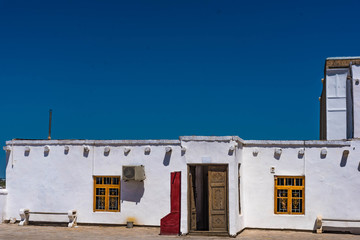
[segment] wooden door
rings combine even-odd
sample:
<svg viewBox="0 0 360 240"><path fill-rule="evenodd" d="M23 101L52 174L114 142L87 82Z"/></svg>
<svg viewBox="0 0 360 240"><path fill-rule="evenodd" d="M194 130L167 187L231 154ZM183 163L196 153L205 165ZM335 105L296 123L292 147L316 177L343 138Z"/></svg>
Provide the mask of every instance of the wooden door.
<svg viewBox="0 0 360 240"><path fill-rule="evenodd" d="M227 232L227 223L228 219L227 215L227 166L208 166L208 179L209 201L209 231Z"/></svg>
<svg viewBox="0 0 360 240"><path fill-rule="evenodd" d="M195 192L193 179L195 175L195 169L194 167L190 167L189 175L189 179L190 195L190 230L194 231L197 230L197 226L196 222L197 220L196 213L195 196Z"/></svg>

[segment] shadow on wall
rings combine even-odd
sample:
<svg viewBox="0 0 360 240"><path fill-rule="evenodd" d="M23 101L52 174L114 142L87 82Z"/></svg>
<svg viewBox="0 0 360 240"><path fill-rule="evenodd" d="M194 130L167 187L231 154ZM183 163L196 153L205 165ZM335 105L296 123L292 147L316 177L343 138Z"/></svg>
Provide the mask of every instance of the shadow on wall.
<svg viewBox="0 0 360 240"><path fill-rule="evenodd" d="M122 181L121 184L121 201L127 201L132 202L139 203L144 194L144 182L142 181Z"/></svg>
<svg viewBox="0 0 360 240"><path fill-rule="evenodd" d="M274 152L274 157L276 160L280 160L281 154L277 152Z"/></svg>
<svg viewBox="0 0 360 240"><path fill-rule="evenodd" d="M346 149L344 152L343 150L342 159L341 157L340 167L344 167L346 166L349 153L348 149L347 151Z"/></svg>
<svg viewBox="0 0 360 240"><path fill-rule="evenodd" d="M6 151L6 169L9 163L10 157L10 152L8 151Z"/></svg>
<svg viewBox="0 0 360 240"><path fill-rule="evenodd" d="M171 150L170 152L166 152L166 153L164 157L163 164L164 166L168 166L169 165L172 152Z"/></svg>

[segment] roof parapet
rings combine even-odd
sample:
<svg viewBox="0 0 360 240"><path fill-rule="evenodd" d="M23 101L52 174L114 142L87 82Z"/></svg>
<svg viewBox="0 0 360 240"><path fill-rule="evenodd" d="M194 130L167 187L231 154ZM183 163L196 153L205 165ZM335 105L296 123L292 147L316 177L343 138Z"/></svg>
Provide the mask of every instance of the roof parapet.
<svg viewBox="0 0 360 240"><path fill-rule="evenodd" d="M358 56L354 57L332 57L326 58L325 65L325 69L338 68L348 68L350 65L350 63L354 65L360 65L360 57Z"/></svg>
<svg viewBox="0 0 360 240"><path fill-rule="evenodd" d="M181 136L179 137L180 141L198 141L213 142L217 141L218 142L224 142L235 141L243 144L244 140L237 136Z"/></svg>
<svg viewBox="0 0 360 240"><path fill-rule="evenodd" d="M97 145L101 146L108 145L114 146L112 145L180 145L180 141L178 140L18 140L14 139L10 141L6 141L6 145Z"/></svg>
<svg viewBox="0 0 360 240"><path fill-rule="evenodd" d="M22 146L25 145L33 146L56 145L86 145L105 146L124 145L122 146L131 145L179 145L180 147L182 141L193 141L216 142L226 142L235 141L243 145L248 146L287 146L291 147L312 146L319 146L338 147L351 146L351 141L343 140L331 140L327 141L317 140L297 140L293 141L281 140L244 140L237 136L180 136L178 140L23 140L15 139L8 141L6 141L6 145Z"/></svg>
<svg viewBox="0 0 360 240"><path fill-rule="evenodd" d="M326 141L318 140L314 140L288 141L280 140L276 141L272 140L246 140L244 144L246 146L270 146L268 145L275 146L279 146L300 147L330 147L342 147L351 146L351 141L342 140L332 140Z"/></svg>

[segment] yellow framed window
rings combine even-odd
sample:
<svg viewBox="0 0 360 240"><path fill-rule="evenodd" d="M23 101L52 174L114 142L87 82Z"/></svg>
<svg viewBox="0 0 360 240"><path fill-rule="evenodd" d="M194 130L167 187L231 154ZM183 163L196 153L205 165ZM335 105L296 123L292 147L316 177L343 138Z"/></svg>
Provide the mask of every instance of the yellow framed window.
<svg viewBox="0 0 360 240"><path fill-rule="evenodd" d="M120 212L120 176L94 176L94 202L93 206L95 211L99 211Z"/></svg>
<svg viewBox="0 0 360 240"><path fill-rule="evenodd" d="M275 176L274 181L275 185L274 194L275 195L274 202L274 214L305 214L305 176Z"/></svg>

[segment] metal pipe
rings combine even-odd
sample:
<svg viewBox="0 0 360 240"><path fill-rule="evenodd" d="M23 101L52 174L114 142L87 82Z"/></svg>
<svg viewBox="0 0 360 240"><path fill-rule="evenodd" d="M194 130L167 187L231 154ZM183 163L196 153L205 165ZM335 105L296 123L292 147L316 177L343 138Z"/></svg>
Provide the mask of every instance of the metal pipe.
<svg viewBox="0 0 360 240"><path fill-rule="evenodd" d="M50 109L49 112L49 131L48 140L51 140L51 130L52 116L52 109Z"/></svg>

